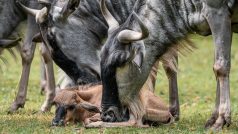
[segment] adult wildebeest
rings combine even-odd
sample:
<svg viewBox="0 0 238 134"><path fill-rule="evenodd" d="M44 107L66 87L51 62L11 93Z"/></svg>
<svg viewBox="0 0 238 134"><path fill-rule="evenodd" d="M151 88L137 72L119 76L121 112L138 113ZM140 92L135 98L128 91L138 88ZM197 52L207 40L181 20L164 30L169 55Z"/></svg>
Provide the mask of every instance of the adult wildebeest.
<svg viewBox="0 0 238 134"><path fill-rule="evenodd" d="M204 35L212 34L215 44L215 62L213 67L217 80L217 96L215 109L211 117L204 126L218 130L222 128L225 125L229 126L231 122L230 99L229 81L231 44L232 32L237 32L238 18L238 2L234 0L178 0L137 0L133 11L127 19L124 24L120 25L117 20L113 17L107 9L104 3L105 0L102 0L102 11L109 26L108 38L101 52L101 75L103 83L102 110L102 119L106 121L114 121L116 120L112 113L123 107L130 107L131 103L138 100L138 94L147 77L148 77L149 71L156 60L162 58L164 54L175 47L179 49L180 45L179 42L185 40L187 35L195 32ZM115 111L109 110L111 106L114 107L118 107ZM139 102L137 107L140 107Z"/></svg>
<svg viewBox="0 0 238 134"><path fill-rule="evenodd" d="M70 1L55 1L45 0L51 3L48 21L45 28L46 29L43 33L45 38L49 40L49 43L52 49L52 55L55 62L76 82L78 81L83 83L92 81L91 76L96 74L97 78L100 77L100 59L99 52L101 48L103 40L106 38L107 34L108 27L100 11L99 0L82 0L76 11L75 6L78 0ZM174 60L171 61L163 64L169 79L170 101L170 110L173 116L178 118L179 114L179 105L177 89L177 83L176 72L168 65ZM121 24L125 21L131 11L136 0L108 0L107 4L110 10L119 22ZM74 11L66 20L66 15L67 17L73 9ZM86 82L89 77L90 81Z"/></svg>
<svg viewBox="0 0 238 134"><path fill-rule="evenodd" d="M25 37L23 45L21 47L22 67L23 65L22 73L18 88L18 93L15 100L12 104L9 111L11 112L15 111L19 108L24 106L26 98L28 81L29 77L31 63L34 55L35 47L35 43L32 42L33 36L39 32L38 26L36 24L34 17L25 14L19 7L16 3L16 0L3 0L0 4L0 42L5 42L5 45L8 40L8 44L11 44L11 40L7 39L11 34L22 21L27 20L27 28ZM53 63L49 56L48 55L46 50L42 44L41 49L41 53L46 64L47 78L47 85L46 83L47 95L46 99L41 109L42 111L46 111L50 109L51 105L51 101L53 100L55 87L53 71ZM43 7L39 4L37 0L31 0L27 1L23 2L30 7L35 8L39 8ZM12 40L13 45L14 44L14 40Z"/></svg>

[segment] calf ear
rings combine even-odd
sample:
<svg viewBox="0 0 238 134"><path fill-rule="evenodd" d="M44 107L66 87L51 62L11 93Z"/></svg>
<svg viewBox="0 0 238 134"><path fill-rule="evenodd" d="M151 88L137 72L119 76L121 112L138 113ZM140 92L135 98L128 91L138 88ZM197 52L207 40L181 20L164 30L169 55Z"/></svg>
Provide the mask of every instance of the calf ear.
<svg viewBox="0 0 238 134"><path fill-rule="evenodd" d="M94 105L87 102L81 102L79 105L80 107L90 112L96 113L100 113L100 111L98 107Z"/></svg>

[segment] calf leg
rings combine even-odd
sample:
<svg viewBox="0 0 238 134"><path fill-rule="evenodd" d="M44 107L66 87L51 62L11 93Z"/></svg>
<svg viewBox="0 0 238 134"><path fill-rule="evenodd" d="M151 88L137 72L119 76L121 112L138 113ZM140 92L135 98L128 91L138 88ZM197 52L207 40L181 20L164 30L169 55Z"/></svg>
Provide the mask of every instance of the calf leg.
<svg viewBox="0 0 238 134"><path fill-rule="evenodd" d="M163 64L164 69L166 73L169 83L169 110L177 122L179 120L180 110L179 101L177 81L177 72L168 66ZM178 62L178 58L176 55L176 59Z"/></svg>
<svg viewBox="0 0 238 134"><path fill-rule="evenodd" d="M216 2L214 3L208 0L209 1L205 4L204 10L205 16L211 29L212 33L215 43L215 57L214 72L217 78L218 86L219 86L218 90L220 90L219 98L217 101L219 100L218 113L218 115L215 122L211 122L211 124L209 124L210 119L208 122L208 126L212 126L213 129L218 130L222 128L225 125L229 126L231 123L231 116L230 95L230 87L229 83L230 63L231 57L230 59L231 45L232 34L231 31L231 20L229 11L227 6L222 2ZM218 5L213 5L213 4L217 4ZM220 0L215 0L218 1Z"/></svg>
<svg viewBox="0 0 238 134"><path fill-rule="evenodd" d="M84 126L87 128L105 128L120 127L150 127L147 125L143 125L142 120L143 119L135 120L135 119L133 115L130 115L130 120L126 122L113 122L115 123L107 122L99 121L90 123Z"/></svg>
<svg viewBox="0 0 238 134"><path fill-rule="evenodd" d="M151 121L159 123L169 123L174 121L174 119L170 112L168 111L156 109L147 108L146 111L145 119Z"/></svg>
<svg viewBox="0 0 238 134"><path fill-rule="evenodd" d="M54 76L53 61L48 50L44 44L42 44L40 48L43 59L45 64L46 76L46 99L44 103L41 108L41 111L46 112L44 111L49 111L52 105L53 100L55 96L55 80Z"/></svg>
<svg viewBox="0 0 238 134"><path fill-rule="evenodd" d="M22 67L22 72L20 80L18 87L18 92L16 97L9 110L9 112L13 112L17 110L19 108L23 108L26 100L27 89L29 77L30 69L34 54L35 50L35 43L32 43L33 35L35 35L37 33L38 29L36 24L32 22L34 22L35 21L33 17L29 16L28 15L27 28L27 32L26 37L24 41L23 45L21 49Z"/></svg>

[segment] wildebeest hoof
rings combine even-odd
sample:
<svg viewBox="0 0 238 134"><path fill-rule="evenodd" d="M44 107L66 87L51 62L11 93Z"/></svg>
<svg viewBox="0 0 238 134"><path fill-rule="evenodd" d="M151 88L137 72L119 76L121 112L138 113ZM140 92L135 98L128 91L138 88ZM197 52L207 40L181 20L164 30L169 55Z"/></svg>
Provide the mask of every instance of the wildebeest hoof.
<svg viewBox="0 0 238 134"><path fill-rule="evenodd" d="M218 118L218 113L213 113L211 117L209 118L211 119L208 119L205 125L205 128L208 129L212 127L215 123L217 118Z"/></svg>
<svg viewBox="0 0 238 134"><path fill-rule="evenodd" d="M16 112L19 108L24 108L24 104L26 103L21 103L13 102L11 106L8 111L8 115L9 114Z"/></svg>
<svg viewBox="0 0 238 134"><path fill-rule="evenodd" d="M174 108L169 108L169 110L171 114L174 118L174 121L179 121L179 118L180 114L178 109Z"/></svg>
<svg viewBox="0 0 238 134"><path fill-rule="evenodd" d="M227 126L228 127L229 127L231 123L231 119L230 116L224 117L226 116L221 116L221 115L216 117L214 114L206 123L205 127L207 128L211 128L211 130L216 131L220 131L226 124Z"/></svg>
<svg viewBox="0 0 238 134"><path fill-rule="evenodd" d="M118 107L112 106L110 107L105 111L104 110L101 114L101 117L102 121L107 122L118 122L122 121L122 120Z"/></svg>
<svg viewBox="0 0 238 134"><path fill-rule="evenodd" d="M56 121L54 118L51 124L51 126L64 126L64 120L62 120Z"/></svg>
<svg viewBox="0 0 238 134"><path fill-rule="evenodd" d="M41 112L49 112L51 108L52 105L49 104L45 102L42 106L41 108Z"/></svg>

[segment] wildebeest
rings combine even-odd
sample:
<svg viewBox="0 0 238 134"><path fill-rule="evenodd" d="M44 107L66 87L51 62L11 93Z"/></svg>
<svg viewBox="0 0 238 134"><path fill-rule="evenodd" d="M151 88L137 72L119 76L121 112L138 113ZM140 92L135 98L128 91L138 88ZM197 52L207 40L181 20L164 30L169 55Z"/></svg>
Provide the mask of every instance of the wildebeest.
<svg viewBox="0 0 238 134"><path fill-rule="evenodd" d="M158 96L154 95L153 91L150 86L152 81L151 78L156 79L153 77L149 77L149 78L141 90L140 97L145 109L141 109L141 114L143 114L143 119L139 119L132 113L130 113L130 120L126 122L120 123L113 123L101 122L100 113L100 108L102 93L102 85L100 84L92 85L88 85L71 88L64 89L57 93L54 99L54 103L56 104L57 108L55 113L55 117L52 122L52 126L58 126L65 125L69 123L83 122L86 127L123 127L128 126L141 127L145 127L148 123L152 125L163 123L170 123L174 121L173 117L169 111L168 107L165 104Z"/></svg>
<svg viewBox="0 0 238 134"><path fill-rule="evenodd" d="M17 42L18 38L11 40L9 40L9 37L20 23L26 20L27 20L27 28L25 36L23 45L21 47L22 66L23 66L22 73L18 88L18 93L15 100L12 104L9 110L10 112L14 112L15 111L19 108L24 106L26 98L28 81L29 77L30 69L31 64L35 50L35 43L32 42L33 36L39 32L38 26L36 24L34 17L27 15L19 7L16 3L16 0L3 0L0 4L0 43L5 43L0 45L9 44L16 45L16 40ZM54 91L51 92L50 90L55 88L53 72L53 63L52 61L45 50L44 46L41 46L41 52L44 60L46 64L47 76L47 80L48 80L46 85L47 93L46 101L45 102L41 108L42 111L46 111L50 109L51 106L50 101L53 100L54 95ZM23 1L23 3L33 8L40 8L43 6L39 5L39 4L37 0L30 0L28 1ZM48 96L53 96L51 97Z"/></svg>
<svg viewBox="0 0 238 134"><path fill-rule="evenodd" d="M75 9L75 4L79 0L73 1L49 1L47 2L52 3L50 7L48 22L45 32L45 39L49 39L49 44L53 51L52 55L55 62L72 78L74 82L79 83L89 83L98 81L98 78L100 78L100 52L103 42L107 35L108 27L100 11L99 0L81 0L81 2L77 9L66 19L68 14ZM173 60L170 62L163 64L169 79L170 101L170 111L174 117L178 118L179 114L179 105L177 89L177 83L176 72L169 65ZM131 11L136 0L108 0L107 4L110 10L119 22L121 24L125 21ZM66 10L69 8L71 10ZM95 75L97 76L95 80ZM74 6L67 6L72 5Z"/></svg>
<svg viewBox="0 0 238 134"><path fill-rule="evenodd" d="M106 121L115 121L115 116L111 113L113 112L117 115L116 110L125 106L130 107L131 102L138 100L138 94L146 79L153 64L165 54L173 48L181 49L179 48L184 45L178 43L181 41L187 40L187 35L195 32L202 35L207 35L212 34L215 44L215 62L213 67L217 80L217 96L215 109L211 117L204 126L218 130L222 128L225 125L229 126L231 122L230 99L229 81L230 63L230 56L232 32L237 32L238 18L238 2L234 0L183 0L179 1L173 0L137 0L137 1L132 12L125 22L121 26L106 8L106 5L102 6L102 11L109 25L108 38L102 50L101 57L101 75L103 83L102 112L102 119ZM111 116L112 119L108 120L104 119L105 116ZM109 110L111 106L117 108L115 111ZM108 106L108 101L111 104ZM111 115L107 114L108 111ZM138 102L138 108L140 105Z"/></svg>

